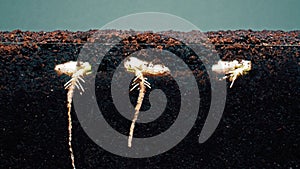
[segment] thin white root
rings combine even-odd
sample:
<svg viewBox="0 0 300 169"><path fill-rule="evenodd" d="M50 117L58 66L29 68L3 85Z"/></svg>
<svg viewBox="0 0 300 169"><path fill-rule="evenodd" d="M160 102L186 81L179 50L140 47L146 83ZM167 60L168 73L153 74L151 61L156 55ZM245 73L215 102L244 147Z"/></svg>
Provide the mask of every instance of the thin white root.
<svg viewBox="0 0 300 169"><path fill-rule="evenodd" d="M84 88L83 87L79 81L76 81L76 82L79 86L82 91L84 92Z"/></svg>
<svg viewBox="0 0 300 169"><path fill-rule="evenodd" d="M73 169L75 169L75 162L73 150L72 145L72 124L71 111L71 107L73 94L75 87L76 81L71 81L73 82L69 84L71 84L69 88L68 89L67 98L68 104L67 102L68 112L68 129L69 135L68 140L69 148Z"/></svg>
<svg viewBox="0 0 300 169"><path fill-rule="evenodd" d="M134 85L130 90L131 91L132 91L138 86L140 85L138 83Z"/></svg>
<svg viewBox="0 0 300 169"><path fill-rule="evenodd" d="M85 83L84 79L82 77L78 76L78 80L79 79L84 83Z"/></svg>
<svg viewBox="0 0 300 169"><path fill-rule="evenodd" d="M67 84L69 85L65 86L65 89L68 89L71 85L72 84Z"/></svg>
<svg viewBox="0 0 300 169"><path fill-rule="evenodd" d="M222 80L223 78L223 80L228 78L230 76L225 76L221 79L219 80Z"/></svg>
<svg viewBox="0 0 300 169"><path fill-rule="evenodd" d="M64 87L67 88L67 86L70 86L72 81L73 81L73 79L72 77L69 81L64 84Z"/></svg>
<svg viewBox="0 0 300 169"><path fill-rule="evenodd" d="M135 82L130 85L133 85L133 87L130 89L130 91L133 91L137 86L139 86L139 83ZM151 84L149 82L145 80L144 83L145 86L147 86L148 88L151 89ZM139 87L138 89L140 89ZM145 78L146 79L146 78Z"/></svg>
<svg viewBox="0 0 300 169"><path fill-rule="evenodd" d="M234 83L235 79L231 82L230 88L232 88L232 87Z"/></svg>
<svg viewBox="0 0 300 169"><path fill-rule="evenodd" d="M145 81L144 85L146 85L150 90L151 88L150 83L146 81ZM147 83L146 84L146 82L147 82Z"/></svg>
<svg viewBox="0 0 300 169"><path fill-rule="evenodd" d="M135 123L138 117L139 113L139 111L135 111L135 113L131 124L129 136L128 141L128 147L131 147L132 145L133 134L135 126Z"/></svg>
<svg viewBox="0 0 300 169"><path fill-rule="evenodd" d="M76 86L79 91L80 89L79 85L75 82L75 86Z"/></svg>
<svg viewBox="0 0 300 169"><path fill-rule="evenodd" d="M136 76L134 80L133 79L134 84L139 78L139 76Z"/></svg>
<svg viewBox="0 0 300 169"><path fill-rule="evenodd" d="M150 85L150 84L145 78L145 82L144 83L148 85Z"/></svg>
<svg viewBox="0 0 300 169"><path fill-rule="evenodd" d="M140 75L140 80L139 84L140 88L139 95L137 102L137 104L135 108L135 113L131 124L130 131L128 139L128 147L131 147L132 145L133 134L135 126L136 121L138 117L139 113L143 100L145 92L145 80L143 76L144 75Z"/></svg>

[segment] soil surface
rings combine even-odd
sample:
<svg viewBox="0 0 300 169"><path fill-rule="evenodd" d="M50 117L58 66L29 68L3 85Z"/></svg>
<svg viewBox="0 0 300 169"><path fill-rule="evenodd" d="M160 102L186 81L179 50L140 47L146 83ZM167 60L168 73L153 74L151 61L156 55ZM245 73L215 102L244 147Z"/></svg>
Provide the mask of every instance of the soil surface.
<svg viewBox="0 0 300 169"><path fill-rule="evenodd" d="M170 51L182 59L189 67L197 80L201 103L197 120L189 134L177 145L169 151L153 157L137 159L118 156L108 152L100 147L91 140L82 128L73 109L72 113L73 121L73 137L72 141L77 168L256 168L299 168L300 162L299 148L300 138L300 103L300 31L256 31L248 30L205 32L203 39L194 38L201 32L194 31L186 33L171 31L156 34L149 32L141 32L134 36L129 36L138 32L132 31L120 31L114 30L78 32L61 31L47 32L27 32L16 30L11 32L0 32L0 164L0 168L50 168L71 168L71 163L68 147L68 141L66 97L67 92L62 85L68 81L69 77L65 76L58 76L54 70L55 65L76 59L85 44L109 42L113 39L120 38L119 45L113 46L99 66L95 83L97 101L103 111L103 115L109 124L116 130L125 135L129 132L130 121L125 118L112 108L113 104L110 94L110 88L111 78L117 66L127 57L134 52L144 49L153 48ZM198 137L206 118L210 103L210 85L208 76L202 62L188 46L197 43L201 43L209 49L215 50L220 59L228 61L245 59L251 61L253 65L252 70L247 74L237 79L232 88L228 88L231 82L227 82L227 92L226 105L221 121L213 135L203 144L198 143ZM157 135L167 130L177 118L179 106L178 87L172 77L158 78L149 77L152 87L160 89L166 94L168 100L166 111L157 119L152 122L143 124L137 124L134 137L149 137ZM150 106L148 90L141 110L147 110ZM139 92L135 90L129 94L131 102L134 106ZM185 44L175 38L179 35L185 37ZM90 84L91 80L87 78L85 83ZM104 52L100 49L91 53ZM147 58L147 54L140 53L143 57ZM97 31L98 37L92 37Z"/></svg>

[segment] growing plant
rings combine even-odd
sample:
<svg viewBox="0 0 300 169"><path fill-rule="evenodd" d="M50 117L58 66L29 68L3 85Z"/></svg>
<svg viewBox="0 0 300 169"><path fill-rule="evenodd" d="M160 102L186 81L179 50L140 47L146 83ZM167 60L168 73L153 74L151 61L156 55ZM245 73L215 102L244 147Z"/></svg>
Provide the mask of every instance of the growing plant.
<svg viewBox="0 0 300 169"><path fill-rule="evenodd" d="M231 61L225 61L220 60L218 63L212 66L212 71L216 72L217 73L223 73L226 75L221 79L224 79L229 78L229 79L232 83L231 82L230 88L233 86L234 82L237 78L238 76L243 75L247 73L251 70L251 61L243 60L242 59L239 63L237 60Z"/></svg>
<svg viewBox="0 0 300 169"><path fill-rule="evenodd" d="M146 87L151 88L150 84L145 76L162 76L170 74L170 72L169 68L161 64L154 64L144 61L134 57L130 57L124 62L124 66L128 72L134 73L136 77L133 81L131 90L130 91L134 90L138 85L139 87L139 94L136 106L135 107L135 111L133 119L131 124L130 131L128 139L128 147L132 147L132 141L135 124L136 120L137 120L138 116L143 100L146 91Z"/></svg>
<svg viewBox="0 0 300 169"><path fill-rule="evenodd" d="M83 92L84 92L84 87L80 84L80 80L84 83L83 77L91 73L91 65L87 62L71 61L66 63L57 65L55 66L55 70L59 75L61 74L65 74L71 77L71 79L66 83L65 84L65 89L68 89L67 98L68 118L68 129L69 135L68 140L70 155L72 163L73 168L75 169L75 163L73 150L71 140L72 142L72 126L71 111L71 107L72 99L75 87L76 87Z"/></svg>

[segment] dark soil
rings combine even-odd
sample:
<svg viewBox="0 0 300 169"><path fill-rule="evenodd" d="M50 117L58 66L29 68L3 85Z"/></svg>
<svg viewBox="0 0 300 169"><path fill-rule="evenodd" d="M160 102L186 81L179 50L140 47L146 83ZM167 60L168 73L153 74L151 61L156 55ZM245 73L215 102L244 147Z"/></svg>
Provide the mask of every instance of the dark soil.
<svg viewBox="0 0 300 169"><path fill-rule="evenodd" d="M197 43L200 39L195 39L193 35L200 32L194 31L186 33L170 31L158 35L151 33L146 33L133 37L126 37L135 31L118 31L112 30L100 31L101 38L96 39L91 36L96 30L81 32L58 31L50 32L23 32L19 30L9 32L0 32L0 168L71 168L68 146L66 95L67 91L62 87L69 77L63 76L58 76L54 70L55 65L77 59L79 53L85 43L108 41L115 36L123 39L118 47L110 53L99 67L99 72L96 79L98 102L103 105L104 115L113 127L121 133L125 134L129 132L130 121L125 119L109 107L113 104L107 92L113 71L123 59L133 52L141 49L156 48L167 50L175 53L185 61L193 72L197 80L201 98L201 107L197 121L188 135L177 146L165 153L150 158L134 159L117 156L106 151L93 142L82 129L74 111L72 111L73 121L73 146L77 168L299 168L300 162L299 148L300 138L300 31L285 32L281 31L257 31L245 30L210 32L205 33L222 60L246 59L252 61L253 67L249 74L239 77L230 90L228 86L226 105L222 119L217 129L209 140L202 144L198 144L198 138L206 117L210 99L210 88L209 79L201 62L195 58L193 51L187 49L188 44L183 44L175 39L176 35L183 34L187 37L187 43ZM161 88L170 100L168 111L155 121L144 125L137 124L135 137L150 137L166 130L176 119L177 113L176 100L171 98L177 94L169 90L174 83L172 77L158 79L153 84L153 88ZM134 92L130 96L134 105L138 92ZM142 109L148 109L147 97ZM166 83L169 87L159 87Z"/></svg>

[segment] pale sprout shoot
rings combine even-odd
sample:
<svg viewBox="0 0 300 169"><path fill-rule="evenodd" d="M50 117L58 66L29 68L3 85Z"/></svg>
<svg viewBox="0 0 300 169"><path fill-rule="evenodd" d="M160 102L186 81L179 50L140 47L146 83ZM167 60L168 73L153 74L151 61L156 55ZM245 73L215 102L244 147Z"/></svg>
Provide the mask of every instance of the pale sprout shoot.
<svg viewBox="0 0 300 169"><path fill-rule="evenodd" d="M66 63L57 65L55 66L55 70L59 75L61 74L65 74L72 77L71 78L66 84L65 82L65 89L68 89L67 98L68 118L68 130L69 134L68 141L70 154L73 168L75 169L75 163L71 140L72 142L72 127L71 110L71 106L73 94L75 87L76 87L83 92L84 92L84 88L80 83L81 80L84 83L83 77L91 73L91 65L87 62L71 61Z"/></svg>
<svg viewBox="0 0 300 169"><path fill-rule="evenodd" d="M212 66L212 71L216 72L217 73L224 73L225 75L222 79L230 78L229 79L229 81L231 81L230 89L233 85L238 76L244 75L244 74L248 73L251 69L251 61L243 60L239 62L237 60L231 61L223 61L219 60L218 63Z"/></svg>
<svg viewBox="0 0 300 169"><path fill-rule="evenodd" d="M146 87L150 88L151 90L151 86L150 84L145 76L161 76L170 74L170 72L169 68L161 64L155 64L155 65L150 62L143 61L137 58L133 57L129 57L124 63L124 66L128 72L134 73L136 77L131 85L132 86L130 90L131 91L138 87L139 91L139 95L138 97L137 104L135 107L135 111L133 119L131 124L130 131L128 139L128 147L132 147L132 141L135 124L136 120L137 120L140 109L142 105L143 99L146 91Z"/></svg>

